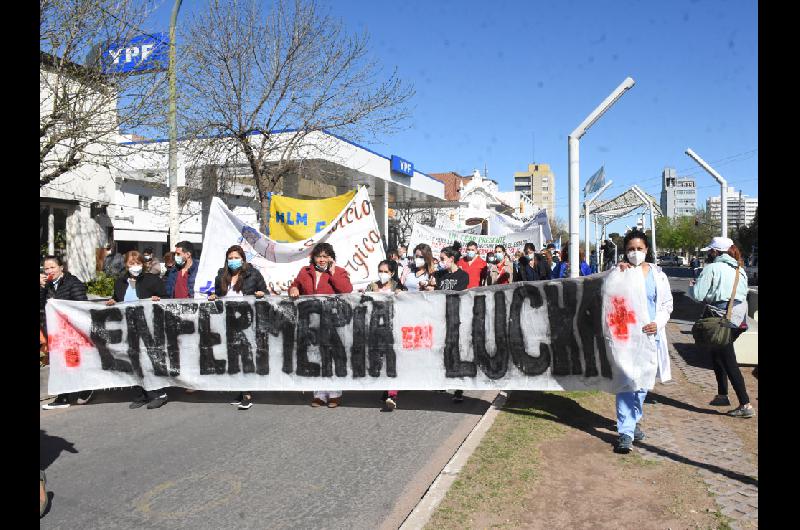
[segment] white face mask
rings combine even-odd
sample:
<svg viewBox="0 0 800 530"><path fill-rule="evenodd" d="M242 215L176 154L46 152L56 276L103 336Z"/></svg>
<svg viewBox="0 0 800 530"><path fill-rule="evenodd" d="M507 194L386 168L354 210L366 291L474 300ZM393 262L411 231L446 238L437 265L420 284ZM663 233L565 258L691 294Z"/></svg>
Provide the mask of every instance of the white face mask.
<svg viewBox="0 0 800 530"><path fill-rule="evenodd" d="M130 275L135 277L139 275L142 271L143 267L140 265L136 265L128 268Z"/></svg>
<svg viewBox="0 0 800 530"><path fill-rule="evenodd" d="M629 251L627 253L628 261L634 266L638 266L645 262L646 257L646 253L641 251Z"/></svg>
<svg viewBox="0 0 800 530"><path fill-rule="evenodd" d="M391 274L390 273L386 273L380 272L379 274L379 278L381 283L384 284L388 283L391 278Z"/></svg>
<svg viewBox="0 0 800 530"><path fill-rule="evenodd" d="M414 261L415 265L417 268L421 268L425 265L425 261L424 258L420 257L416 257Z"/></svg>

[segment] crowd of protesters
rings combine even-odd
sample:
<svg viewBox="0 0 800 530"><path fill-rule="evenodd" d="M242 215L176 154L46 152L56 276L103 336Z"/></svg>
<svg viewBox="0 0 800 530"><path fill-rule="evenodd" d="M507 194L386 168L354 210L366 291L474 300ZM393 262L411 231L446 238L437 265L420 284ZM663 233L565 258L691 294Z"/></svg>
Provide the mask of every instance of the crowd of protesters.
<svg viewBox="0 0 800 530"><path fill-rule="evenodd" d="M460 291L484 286L509 284L513 282L550 280L571 277L571 264L567 253L551 243L537 251L534 244L526 243L521 252L511 253L501 244L482 257L474 240L463 245L455 241L435 254L428 244L419 244L409 253L405 244L390 250L378 268L378 279L364 288L366 292L390 294L440 290ZM193 244L184 240L159 261L150 248L118 254L112 244L105 248L104 272L117 278L108 305L146 299L157 301L163 298L193 298L197 289L195 282L199 264ZM670 376L665 327L672 310L672 297L667 277L655 264L646 233L634 229L626 235L620 263L616 263L616 249L609 240L601 246L606 270L636 268L644 275L650 322L641 329L656 340L658 377L665 382ZM710 266L705 267L691 288L690 295L718 310L725 309L736 274L741 277L735 294L733 322L738 325L746 321L747 276L743 273L741 255L730 239L715 238L707 249ZM352 293L353 289L348 272L336 263L336 254L331 244L319 243L312 249L308 265L302 268L288 289L289 298L303 295ZM247 262L245 251L233 244L222 257L210 300L251 295L258 297L281 294L269 290L261 273ZM732 345L711 350L719 391L710 405L729 406L727 381L731 379L740 406L727 414L735 417L748 418L754 416ZM46 256L40 279L40 297L42 313L48 299L87 300L86 285L65 270L63 262L57 256ZM645 437L639 426L646 390L617 394L618 440L615 451L628 452L632 443ZM146 391L137 386L137 396L129 407L159 408L167 402L166 389ZM311 407L337 408L342 401L343 392L339 390L314 391ZM93 390L75 394L63 394L42 407L48 409L69 407L71 399L83 405L93 397ZM581 248L578 267L580 277L597 273L600 267L593 251L588 263ZM242 391L232 403L243 411L252 407L252 393ZM387 411L397 408L397 390L386 390L381 398ZM455 403L463 402L463 391L456 389L452 398ZM42 332L46 335L46 323L42 317Z"/></svg>

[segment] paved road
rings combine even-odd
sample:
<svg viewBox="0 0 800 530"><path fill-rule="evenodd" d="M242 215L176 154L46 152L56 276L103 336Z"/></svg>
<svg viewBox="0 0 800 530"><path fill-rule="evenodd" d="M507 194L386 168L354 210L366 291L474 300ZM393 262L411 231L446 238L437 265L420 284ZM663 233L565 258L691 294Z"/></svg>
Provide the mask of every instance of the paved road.
<svg viewBox="0 0 800 530"><path fill-rule="evenodd" d="M451 395L429 392L400 392L399 408L391 413L380 413L379 392L345 392L344 406L337 409L313 409L299 392L255 393L255 407L243 412L228 404L232 394L214 392L185 394L182 389L169 389L173 400L158 410L128 409L131 390L106 391L88 405L40 412L41 466L48 474L48 490L54 492L51 510L41 521L42 529L61 528L169 528L216 529L225 528L305 528L358 529L397 528L490 404L495 392L467 393L464 404L452 404Z"/></svg>

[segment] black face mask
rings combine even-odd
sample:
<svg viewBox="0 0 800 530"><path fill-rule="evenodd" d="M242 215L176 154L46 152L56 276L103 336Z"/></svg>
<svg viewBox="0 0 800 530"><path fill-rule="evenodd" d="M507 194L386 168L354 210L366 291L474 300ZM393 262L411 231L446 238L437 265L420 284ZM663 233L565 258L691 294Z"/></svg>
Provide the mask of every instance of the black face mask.
<svg viewBox="0 0 800 530"><path fill-rule="evenodd" d="M714 251L707 253L706 261L704 262L709 263L713 263L715 259L717 256L716 252L712 252Z"/></svg>

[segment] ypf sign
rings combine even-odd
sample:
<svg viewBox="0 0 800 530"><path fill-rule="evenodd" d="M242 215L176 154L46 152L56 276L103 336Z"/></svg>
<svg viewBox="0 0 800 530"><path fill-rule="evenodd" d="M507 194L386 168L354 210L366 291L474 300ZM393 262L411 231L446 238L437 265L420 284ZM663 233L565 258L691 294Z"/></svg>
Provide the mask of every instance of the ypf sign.
<svg viewBox="0 0 800 530"><path fill-rule="evenodd" d="M105 47L103 54L103 67L105 73L119 73L140 72L166 69L168 62L169 39L167 33L156 33L135 37L126 43L113 43Z"/></svg>

